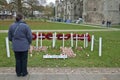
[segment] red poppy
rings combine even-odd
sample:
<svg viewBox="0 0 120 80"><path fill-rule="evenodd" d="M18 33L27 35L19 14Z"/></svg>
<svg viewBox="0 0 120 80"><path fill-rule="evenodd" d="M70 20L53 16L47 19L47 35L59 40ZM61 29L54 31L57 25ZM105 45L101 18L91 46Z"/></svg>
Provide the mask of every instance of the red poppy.
<svg viewBox="0 0 120 80"><path fill-rule="evenodd" d="M79 35L80 39L78 40L84 40L84 34L80 34L82 35L79 34Z"/></svg>
<svg viewBox="0 0 120 80"><path fill-rule="evenodd" d="M56 35L58 40L62 40L63 38L62 39L63 35L62 33L59 33Z"/></svg>
<svg viewBox="0 0 120 80"><path fill-rule="evenodd" d="M72 34L65 34L65 38L66 36L65 40L66 40L70 39L71 35Z"/></svg>
<svg viewBox="0 0 120 80"><path fill-rule="evenodd" d="M89 42L91 41L91 38L89 34L87 35L85 35L85 38L86 36ZM82 38L79 40L84 40L84 35L85 34L80 34L82 35L78 35Z"/></svg>
<svg viewBox="0 0 120 80"><path fill-rule="evenodd" d="M88 39L88 42L92 41L91 40L91 38L89 34L87 35Z"/></svg>
<svg viewBox="0 0 120 80"><path fill-rule="evenodd" d="M42 39L45 39L46 36L45 33L40 33L39 34L39 39L41 39L41 34L42 34Z"/></svg>
<svg viewBox="0 0 120 80"><path fill-rule="evenodd" d="M76 40L76 35L77 35L78 38L80 36L78 34L73 34L73 40ZM77 38L77 40L78 40L78 39Z"/></svg>
<svg viewBox="0 0 120 80"><path fill-rule="evenodd" d="M37 36L36 33L32 33L32 40L36 40Z"/></svg>
<svg viewBox="0 0 120 80"><path fill-rule="evenodd" d="M53 34L50 32L46 34L46 38L49 40L52 40Z"/></svg>

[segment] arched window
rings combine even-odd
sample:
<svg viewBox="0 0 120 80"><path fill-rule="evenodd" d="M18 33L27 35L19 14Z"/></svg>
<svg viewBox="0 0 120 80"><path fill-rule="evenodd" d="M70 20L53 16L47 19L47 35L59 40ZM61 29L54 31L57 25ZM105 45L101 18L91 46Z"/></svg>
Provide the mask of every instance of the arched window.
<svg viewBox="0 0 120 80"><path fill-rule="evenodd" d="M92 9L95 11L96 11L96 8Z"/></svg>

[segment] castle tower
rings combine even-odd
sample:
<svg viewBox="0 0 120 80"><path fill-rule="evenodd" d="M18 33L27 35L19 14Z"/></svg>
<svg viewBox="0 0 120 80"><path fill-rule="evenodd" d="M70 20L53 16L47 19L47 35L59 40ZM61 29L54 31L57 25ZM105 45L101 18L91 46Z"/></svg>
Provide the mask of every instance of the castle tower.
<svg viewBox="0 0 120 80"><path fill-rule="evenodd" d="M97 24L101 24L101 22L103 19L106 20L111 20L113 24L117 24L120 23L120 11L119 7L120 3L120 0L84 0L83 5L83 17L85 21L85 22L90 23Z"/></svg>
<svg viewBox="0 0 120 80"><path fill-rule="evenodd" d="M103 13L105 18L105 20L111 20L113 24L117 24L120 23L120 0L104 0L104 9Z"/></svg>
<svg viewBox="0 0 120 80"><path fill-rule="evenodd" d="M102 0L84 0L83 5L83 9L84 7L83 12L83 17L85 22L90 23L97 23L97 24L101 22L102 20L103 18L104 20L103 8L104 10L104 1Z"/></svg>

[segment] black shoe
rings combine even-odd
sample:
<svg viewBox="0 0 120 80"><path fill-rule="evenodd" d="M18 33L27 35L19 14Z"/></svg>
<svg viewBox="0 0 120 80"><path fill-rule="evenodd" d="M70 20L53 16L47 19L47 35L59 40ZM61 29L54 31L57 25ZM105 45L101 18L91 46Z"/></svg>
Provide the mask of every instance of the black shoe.
<svg viewBox="0 0 120 80"><path fill-rule="evenodd" d="M25 73L23 73L22 76L24 77L28 75L28 73L23 74Z"/></svg>
<svg viewBox="0 0 120 80"><path fill-rule="evenodd" d="M22 74L17 74L17 77L20 77L21 75Z"/></svg>

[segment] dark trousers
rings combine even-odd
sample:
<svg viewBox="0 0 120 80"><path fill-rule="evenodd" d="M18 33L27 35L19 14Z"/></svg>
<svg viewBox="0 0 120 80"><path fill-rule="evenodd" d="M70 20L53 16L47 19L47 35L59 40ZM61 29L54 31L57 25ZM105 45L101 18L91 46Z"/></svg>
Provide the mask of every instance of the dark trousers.
<svg viewBox="0 0 120 80"><path fill-rule="evenodd" d="M18 52L19 51L14 51L15 55L16 65L16 74L18 75L23 74L23 75L28 73L27 70L27 65L28 55L28 51Z"/></svg>

